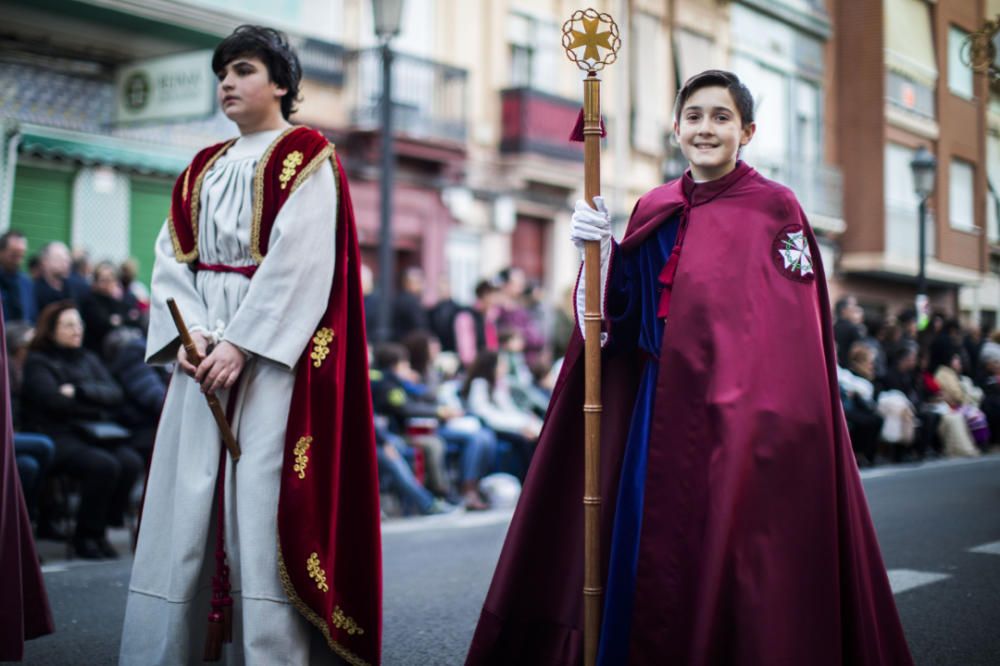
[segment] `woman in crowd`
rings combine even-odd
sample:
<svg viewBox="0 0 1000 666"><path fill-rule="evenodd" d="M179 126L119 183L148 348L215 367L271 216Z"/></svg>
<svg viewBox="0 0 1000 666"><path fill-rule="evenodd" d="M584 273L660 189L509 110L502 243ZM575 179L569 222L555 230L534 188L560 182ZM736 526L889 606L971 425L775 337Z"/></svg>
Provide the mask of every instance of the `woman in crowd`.
<svg viewBox="0 0 1000 666"><path fill-rule="evenodd" d="M112 558L118 556L106 538L106 529L109 524L122 526L131 488L142 469L142 460L132 448L111 442L101 445L88 434L88 426L106 420L107 413L119 405L123 398L122 391L95 355L82 347L84 330L79 312L70 300L49 304L40 314L36 332L24 367L23 412L25 428L46 434L54 440L56 449L50 474L66 473L80 480L81 497L72 544L77 556L89 559Z"/></svg>
<svg viewBox="0 0 1000 666"><path fill-rule="evenodd" d="M479 353L468 373L461 394L470 413L480 418L497 436L498 440L508 442L518 461L518 476L523 480L540 433L542 422L537 416L518 407L511 396L507 384L508 367L505 359L493 351L484 351Z"/></svg>
<svg viewBox="0 0 1000 666"><path fill-rule="evenodd" d="M875 354L867 343L859 340L852 344L848 352L848 368L838 368L838 377L844 409L853 448L861 463L862 457L870 464L875 464L883 421L876 408L874 384L875 374Z"/></svg>

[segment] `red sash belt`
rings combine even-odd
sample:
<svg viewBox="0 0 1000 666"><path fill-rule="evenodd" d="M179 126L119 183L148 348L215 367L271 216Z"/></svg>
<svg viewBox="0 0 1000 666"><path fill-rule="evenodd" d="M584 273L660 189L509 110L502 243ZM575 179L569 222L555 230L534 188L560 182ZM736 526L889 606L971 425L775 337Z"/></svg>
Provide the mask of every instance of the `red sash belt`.
<svg viewBox="0 0 1000 666"><path fill-rule="evenodd" d="M257 265L239 266L232 266L220 264L209 264L198 262L194 265L196 270L201 271L224 273L238 273L248 278L252 278L258 267Z"/></svg>

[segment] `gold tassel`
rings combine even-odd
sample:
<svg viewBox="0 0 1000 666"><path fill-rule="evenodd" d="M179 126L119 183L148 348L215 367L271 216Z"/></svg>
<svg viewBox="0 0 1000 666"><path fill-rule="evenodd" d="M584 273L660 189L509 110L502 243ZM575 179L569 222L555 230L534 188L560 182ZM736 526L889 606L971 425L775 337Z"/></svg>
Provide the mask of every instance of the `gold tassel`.
<svg viewBox="0 0 1000 666"><path fill-rule="evenodd" d="M203 662L218 662L221 658L223 630L223 624L222 619L218 614L213 612L208 619L206 639L204 649Z"/></svg>

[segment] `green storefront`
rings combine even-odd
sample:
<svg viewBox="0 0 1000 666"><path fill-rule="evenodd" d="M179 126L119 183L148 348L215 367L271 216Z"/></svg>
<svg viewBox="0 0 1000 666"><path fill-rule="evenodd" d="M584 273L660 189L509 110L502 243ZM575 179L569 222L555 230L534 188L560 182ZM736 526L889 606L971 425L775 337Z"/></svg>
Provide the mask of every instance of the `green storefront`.
<svg viewBox="0 0 1000 666"><path fill-rule="evenodd" d="M56 240L87 247L94 261L111 259L117 262L128 256L138 260L140 279L148 285L153 263L153 246L167 213L174 179L186 164L188 156L180 152L116 138L31 125L20 125L6 140L16 142L16 162L13 166L13 183L8 228L20 230L27 236L30 255L47 242Z"/></svg>

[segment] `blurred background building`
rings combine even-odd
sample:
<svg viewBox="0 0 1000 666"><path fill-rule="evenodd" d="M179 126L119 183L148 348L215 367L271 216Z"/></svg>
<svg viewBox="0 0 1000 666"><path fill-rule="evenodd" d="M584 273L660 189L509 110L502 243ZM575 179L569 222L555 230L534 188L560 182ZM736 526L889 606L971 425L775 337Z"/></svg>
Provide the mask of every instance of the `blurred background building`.
<svg viewBox="0 0 1000 666"><path fill-rule="evenodd" d="M917 146L927 146L938 159L937 185L930 201L928 268L933 308L993 325L1000 305L1000 200L1000 98L961 60L964 40L1000 11L999 0L594 0L594 8L611 13L622 27L623 51L604 76L603 103L608 131L603 158L604 192L620 231L640 194L684 171L684 161L670 137L675 90L689 76L711 66L733 69L747 82L757 100L758 133L744 157L761 172L794 188L819 235L833 293L854 293L871 312L895 313L913 303L917 265L917 203L909 162ZM237 25L253 21L288 31L299 51L306 76L297 122L313 125L334 140L350 174L364 261L378 271L381 66L369 0L2 0L0 35L0 227L25 231L31 252L50 239L88 248L95 259L138 257L144 279L152 267L152 243L166 213L173 179L196 149L235 134L235 127L218 111L209 63L212 47ZM445 279L457 301L470 301L475 281L511 264L522 268L558 298L574 280L578 258L568 238L570 206L583 190L582 148L566 141L581 103L580 73L562 54L561 24L579 4L562 0L405 0L401 34L394 40L393 107L396 163L392 241L397 275L410 266L424 267L429 301Z"/></svg>

